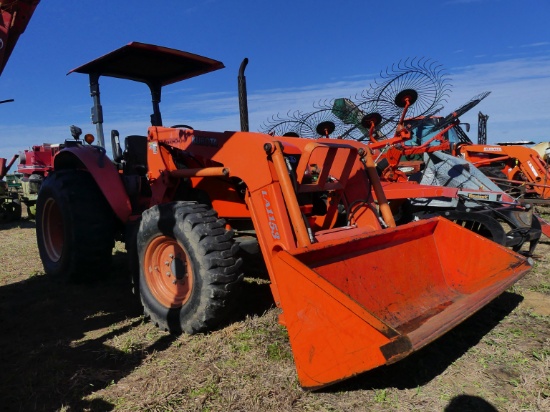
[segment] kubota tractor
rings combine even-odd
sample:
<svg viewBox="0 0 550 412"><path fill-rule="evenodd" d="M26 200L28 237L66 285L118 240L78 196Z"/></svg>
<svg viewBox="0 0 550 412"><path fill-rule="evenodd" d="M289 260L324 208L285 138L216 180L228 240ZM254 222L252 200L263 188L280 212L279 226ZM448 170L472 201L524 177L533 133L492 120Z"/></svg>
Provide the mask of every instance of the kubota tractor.
<svg viewBox="0 0 550 412"><path fill-rule="evenodd" d="M280 320L287 328L301 386L312 389L322 387L378 366L396 362L445 333L508 288L531 268L529 259L440 217L395 226L374 167L370 151L333 139L311 140L240 131L212 132L195 130L188 125L163 126L159 107L162 86L223 68L222 62L177 50L140 43L131 43L72 71L89 74L98 144L93 146L90 134L82 140L68 141L54 159L54 171L44 180L37 201L37 243L47 275L81 279L106 273L115 238L125 238L128 251L137 255L139 292L146 314L163 329L173 332L204 332L219 326L228 312L228 306L241 278L241 260L237 256L241 235L255 235L269 273L274 300L281 311ZM152 93L153 113L147 134L124 137L124 149L120 148L118 131L111 131L112 159L108 157L104 145L98 77L109 76L147 83Z"/></svg>

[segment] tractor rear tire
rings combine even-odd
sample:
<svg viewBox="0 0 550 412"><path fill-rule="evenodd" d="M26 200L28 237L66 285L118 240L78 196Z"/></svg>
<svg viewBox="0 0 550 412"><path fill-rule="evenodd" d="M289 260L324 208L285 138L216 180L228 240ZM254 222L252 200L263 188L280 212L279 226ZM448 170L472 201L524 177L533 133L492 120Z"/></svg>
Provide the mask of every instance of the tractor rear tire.
<svg viewBox="0 0 550 412"><path fill-rule="evenodd" d="M47 274L61 279L75 281L86 281L105 276L109 271L114 243L115 218L112 210L90 173L80 170L62 170L51 173L41 186L36 206L36 230L39 253Z"/></svg>
<svg viewBox="0 0 550 412"><path fill-rule="evenodd" d="M243 276L240 270L242 259L236 257L239 247L233 240L233 232L225 229L225 223L210 206L190 201L179 201L152 207L143 213L137 237L137 246L140 266L139 287L145 314L155 324L163 330L178 334L183 332L191 334L208 331L214 329L227 320L239 284Z"/></svg>

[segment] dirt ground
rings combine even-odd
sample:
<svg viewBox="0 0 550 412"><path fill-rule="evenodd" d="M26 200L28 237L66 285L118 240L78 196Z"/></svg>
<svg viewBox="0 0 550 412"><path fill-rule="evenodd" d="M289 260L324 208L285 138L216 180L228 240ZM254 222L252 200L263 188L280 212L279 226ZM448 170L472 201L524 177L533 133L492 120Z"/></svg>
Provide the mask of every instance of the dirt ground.
<svg viewBox="0 0 550 412"><path fill-rule="evenodd" d="M0 411L391 411L549 411L550 406L550 239L543 237L538 249L534 267L523 279L469 319L432 344L394 365L373 370L321 391L306 392L299 387L285 329L279 325L267 282L247 278L241 309L228 326L207 335L171 336L160 331L143 319L139 300L131 294L125 262L126 252L121 244L117 244L111 277L99 283L82 285L60 284L44 275L36 247L34 221L24 220L18 223L0 225Z"/></svg>

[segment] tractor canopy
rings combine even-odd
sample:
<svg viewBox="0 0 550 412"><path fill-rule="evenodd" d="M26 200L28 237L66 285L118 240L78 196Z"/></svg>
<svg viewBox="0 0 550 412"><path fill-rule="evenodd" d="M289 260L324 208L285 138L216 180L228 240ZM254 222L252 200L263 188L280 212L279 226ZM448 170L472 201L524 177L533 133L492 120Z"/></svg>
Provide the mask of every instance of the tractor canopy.
<svg viewBox="0 0 550 412"><path fill-rule="evenodd" d="M126 79L157 86L163 86L221 69L225 67L222 62L194 54L165 47L135 42L131 42L125 46L72 70L68 74L73 72Z"/></svg>
<svg viewBox="0 0 550 412"><path fill-rule="evenodd" d="M151 92L153 107L153 112L151 116L151 126L162 126L162 119L159 104L161 100L161 91L163 86L211 72L226 67L219 61L194 54L165 47L137 42L132 42L120 48L92 61L72 70L68 74L75 72L88 74L90 79L90 90L94 103L92 110L92 121L97 127L98 146L104 147L103 118L100 100L99 77L104 76L130 80L147 84Z"/></svg>

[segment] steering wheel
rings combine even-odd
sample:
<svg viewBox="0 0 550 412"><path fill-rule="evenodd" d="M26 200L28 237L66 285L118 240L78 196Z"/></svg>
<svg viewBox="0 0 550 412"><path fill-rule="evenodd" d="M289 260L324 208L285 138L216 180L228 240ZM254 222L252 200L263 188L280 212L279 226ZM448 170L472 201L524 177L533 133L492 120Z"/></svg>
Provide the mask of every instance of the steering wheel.
<svg viewBox="0 0 550 412"><path fill-rule="evenodd" d="M178 125L174 125L169 128L182 128L194 130L194 128L188 125L182 124L176 124Z"/></svg>

